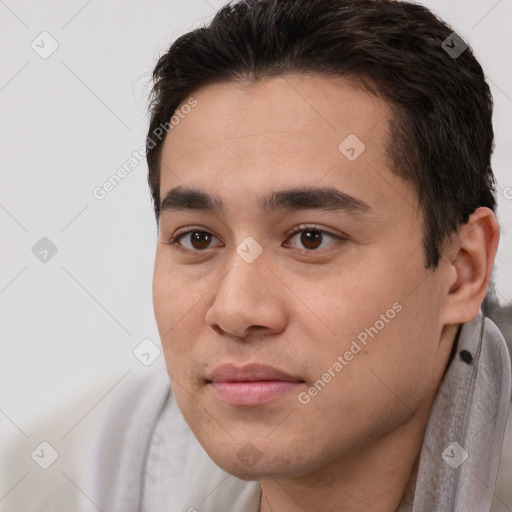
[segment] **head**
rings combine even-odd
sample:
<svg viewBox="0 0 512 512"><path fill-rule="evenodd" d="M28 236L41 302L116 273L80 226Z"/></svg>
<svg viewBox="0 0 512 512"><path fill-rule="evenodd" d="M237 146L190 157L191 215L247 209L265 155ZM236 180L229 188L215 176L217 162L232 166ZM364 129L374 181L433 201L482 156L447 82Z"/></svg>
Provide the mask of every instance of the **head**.
<svg viewBox="0 0 512 512"><path fill-rule="evenodd" d="M453 30L420 5L384 0L254 0L224 7L208 26L181 36L156 65L147 146L149 178L159 230L154 280L155 313L173 389L185 419L214 461L229 472L254 480L265 475L301 476L326 466L382 439L410 422L415 413L430 404L441 379L460 324L476 316L486 292L498 240L495 216L494 180L490 164L493 141L491 96L481 68L468 47L455 59L441 47ZM248 403L250 391L224 384L232 375L220 365L245 369L251 364L269 365L287 374L286 383L258 390L256 403ZM266 370L252 369L262 379Z"/></svg>

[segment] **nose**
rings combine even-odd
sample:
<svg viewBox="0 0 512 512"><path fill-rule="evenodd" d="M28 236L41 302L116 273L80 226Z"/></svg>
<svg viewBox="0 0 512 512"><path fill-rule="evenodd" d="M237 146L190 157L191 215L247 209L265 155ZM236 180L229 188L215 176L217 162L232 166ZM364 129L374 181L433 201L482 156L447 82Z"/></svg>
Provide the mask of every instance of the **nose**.
<svg viewBox="0 0 512 512"><path fill-rule="evenodd" d="M233 263L230 269L220 282L214 296L213 302L206 314L207 325L218 334L230 336L245 340L254 335L276 334L284 330L287 322L287 314L284 302L284 294L280 291L283 287L281 282L267 265L265 259L261 257L251 263L244 261L236 252L232 259Z"/></svg>

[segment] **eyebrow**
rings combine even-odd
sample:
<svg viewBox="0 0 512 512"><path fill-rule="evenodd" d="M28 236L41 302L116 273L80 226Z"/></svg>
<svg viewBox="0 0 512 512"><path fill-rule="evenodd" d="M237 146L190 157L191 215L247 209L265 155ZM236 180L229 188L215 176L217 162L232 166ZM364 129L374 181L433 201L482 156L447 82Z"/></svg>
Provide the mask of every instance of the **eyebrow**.
<svg viewBox="0 0 512 512"><path fill-rule="evenodd" d="M258 200L258 206L265 213L270 214L282 211L294 211L311 209L352 214L363 213L368 213L372 211L371 207L364 201L331 187L300 187L272 192ZM218 214L222 214L224 210L223 200L203 191L182 186L178 186L167 192L160 203L160 211L206 210Z"/></svg>

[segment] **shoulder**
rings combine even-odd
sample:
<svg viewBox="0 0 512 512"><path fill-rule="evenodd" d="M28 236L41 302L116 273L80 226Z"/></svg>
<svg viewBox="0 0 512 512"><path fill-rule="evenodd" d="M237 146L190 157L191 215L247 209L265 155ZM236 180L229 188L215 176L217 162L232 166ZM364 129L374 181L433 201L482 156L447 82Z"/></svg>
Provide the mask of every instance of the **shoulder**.
<svg viewBox="0 0 512 512"><path fill-rule="evenodd" d="M512 472L512 404L509 392L504 401L503 409L507 410L507 419L502 442L497 476L491 508L491 512L500 512L504 510L510 510L512 507L512 488L510 484ZM509 310L503 309L496 311L497 318L490 319L486 317L486 329L490 332L493 343L499 345L500 348L497 356L499 363L505 367L511 367L512 341L512 322ZM512 387L510 380L504 379L501 385L506 389ZM499 373L495 372L492 376L493 380L499 377Z"/></svg>
<svg viewBox="0 0 512 512"><path fill-rule="evenodd" d="M163 406L168 398L170 391L169 377L163 368L159 368L143 374L132 371L110 378L105 378L64 406L56 409L34 422L26 431L27 437L7 448L1 466L9 469L0 475L0 510L7 512L25 512L29 510L60 512L87 512L103 508L121 480L129 480L143 464L142 459Z"/></svg>

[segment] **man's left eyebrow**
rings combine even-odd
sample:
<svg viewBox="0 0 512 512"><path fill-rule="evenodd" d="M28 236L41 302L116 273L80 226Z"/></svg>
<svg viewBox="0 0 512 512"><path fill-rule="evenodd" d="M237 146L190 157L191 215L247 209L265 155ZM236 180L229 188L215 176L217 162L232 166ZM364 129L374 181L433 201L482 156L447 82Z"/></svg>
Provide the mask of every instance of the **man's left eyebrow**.
<svg viewBox="0 0 512 512"><path fill-rule="evenodd" d="M369 214L373 210L366 202L332 187L315 187L313 188L296 188L274 192L259 201L259 207L264 211L268 213L289 210L293 211L309 209L313 209L352 214L361 213Z"/></svg>
<svg viewBox="0 0 512 512"><path fill-rule="evenodd" d="M258 206L264 213L271 214L283 211L297 211L310 209L351 214L363 213L367 214L372 212L371 207L364 201L332 187L299 187L272 192L258 200ZM185 210L207 210L220 214L224 211L223 200L203 191L181 186L178 186L167 193L162 200L160 211Z"/></svg>

